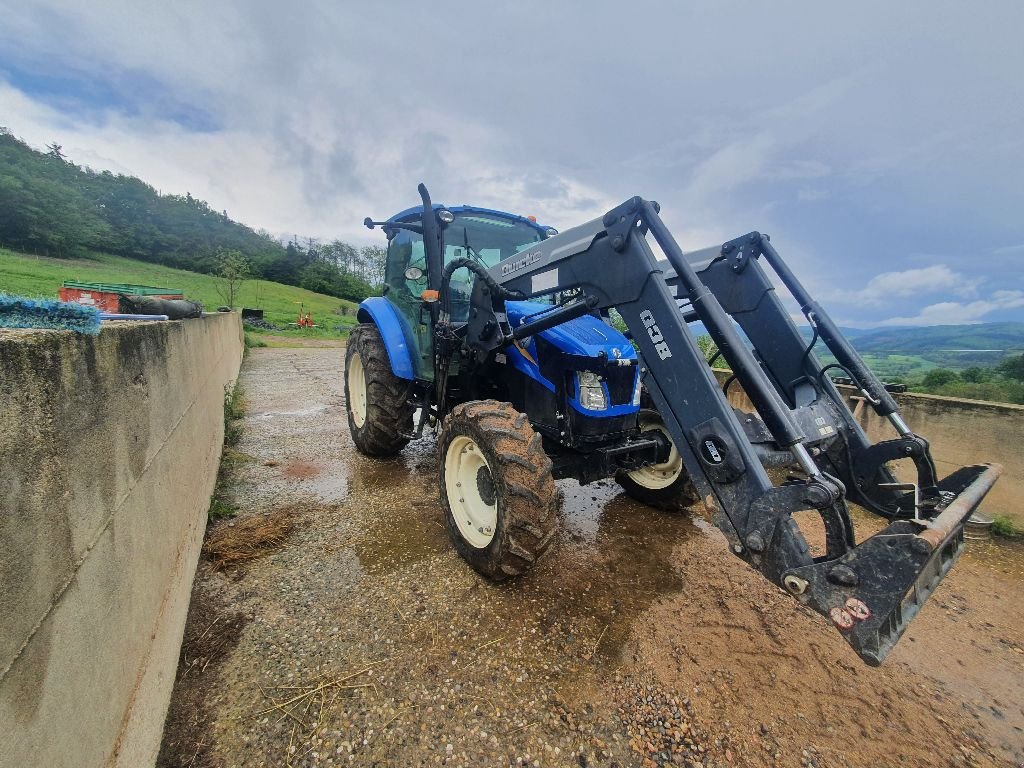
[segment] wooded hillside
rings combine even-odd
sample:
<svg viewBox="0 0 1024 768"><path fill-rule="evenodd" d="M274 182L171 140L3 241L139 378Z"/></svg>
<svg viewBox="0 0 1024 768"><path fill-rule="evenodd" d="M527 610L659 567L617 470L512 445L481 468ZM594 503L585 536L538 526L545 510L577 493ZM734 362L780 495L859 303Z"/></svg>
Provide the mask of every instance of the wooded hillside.
<svg viewBox="0 0 1024 768"><path fill-rule="evenodd" d="M251 229L189 194L161 194L139 178L81 167L69 161L58 144L49 145L46 152L37 152L0 125L0 245L39 255L67 258L85 257L93 250L197 272L215 273L225 254L239 254L253 276L357 301L371 294L382 280L384 250L375 246L358 249L339 240L324 244L309 239L302 245L296 239L284 246L269 233Z"/></svg>

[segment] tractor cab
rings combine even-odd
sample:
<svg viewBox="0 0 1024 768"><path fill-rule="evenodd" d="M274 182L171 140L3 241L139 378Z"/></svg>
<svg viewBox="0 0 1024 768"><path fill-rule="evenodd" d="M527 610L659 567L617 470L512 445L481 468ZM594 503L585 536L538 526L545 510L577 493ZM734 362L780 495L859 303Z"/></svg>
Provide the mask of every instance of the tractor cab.
<svg viewBox="0 0 1024 768"><path fill-rule="evenodd" d="M415 378L424 381L433 380L433 325L437 318L441 276L445 266L457 259L470 259L489 269L557 233L555 229L539 225L535 220L510 213L466 205L449 207L437 203L407 209L382 222L364 221L368 227L381 226L388 240L383 298L397 309L413 363ZM463 324L468 320L473 277L467 267L454 271L449 287L451 322Z"/></svg>

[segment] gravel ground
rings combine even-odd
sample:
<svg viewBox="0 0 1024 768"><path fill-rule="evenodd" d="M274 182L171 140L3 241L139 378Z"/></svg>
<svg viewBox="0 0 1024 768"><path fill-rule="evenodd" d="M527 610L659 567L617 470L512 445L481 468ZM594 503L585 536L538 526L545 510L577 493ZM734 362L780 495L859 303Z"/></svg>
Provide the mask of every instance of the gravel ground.
<svg viewBox="0 0 1024 768"><path fill-rule="evenodd" d="M242 372L248 410L228 491L243 518L287 511L296 525L285 545L252 562L218 571L201 561L160 766L367 766L938 765L1016 765L1023 756L1021 552L1001 548L994 558L966 558L934 597L891 662L880 670L864 667L828 626L727 554L723 539L697 515L666 515L632 503L610 482L585 487L562 481L561 533L554 548L530 575L496 587L478 577L452 552L439 506L433 439L423 439L392 461L369 460L354 451L345 425L341 349L254 349Z"/></svg>

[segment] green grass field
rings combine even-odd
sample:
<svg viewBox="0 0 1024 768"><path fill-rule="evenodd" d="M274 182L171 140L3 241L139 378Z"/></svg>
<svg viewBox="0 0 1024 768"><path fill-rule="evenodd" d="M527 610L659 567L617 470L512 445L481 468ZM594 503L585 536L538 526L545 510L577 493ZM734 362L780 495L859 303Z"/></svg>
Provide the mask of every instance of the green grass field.
<svg viewBox="0 0 1024 768"><path fill-rule="evenodd" d="M936 367L936 364L920 356L901 354L879 354L866 353L863 357L868 366L884 380L888 381L892 380L904 382L910 382L919 381L930 370Z"/></svg>
<svg viewBox="0 0 1024 768"><path fill-rule="evenodd" d="M862 357L873 372L886 382L896 382L912 384L918 383L928 371L936 367L935 363L916 355L869 353L862 353ZM835 363L835 358L830 354L819 347L815 351L822 363Z"/></svg>
<svg viewBox="0 0 1024 768"><path fill-rule="evenodd" d="M0 292L36 298L56 298L63 280L96 282L131 283L182 290L187 298L201 302L208 311L213 311L224 303L217 290L218 281L216 277L99 253L88 259L58 259L33 256L0 248ZM263 309L266 320L287 329L280 332L285 335L335 337L343 335L335 327L354 325L356 303L273 282L252 280L242 284L239 305ZM320 327L310 330L294 328L287 325L296 321L301 302L303 309L311 312L314 320Z"/></svg>

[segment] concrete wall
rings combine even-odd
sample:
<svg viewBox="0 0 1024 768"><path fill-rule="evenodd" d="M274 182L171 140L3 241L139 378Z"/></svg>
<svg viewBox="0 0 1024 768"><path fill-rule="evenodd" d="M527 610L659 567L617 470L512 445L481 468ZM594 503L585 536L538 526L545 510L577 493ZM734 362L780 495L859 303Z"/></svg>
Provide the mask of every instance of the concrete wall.
<svg viewBox="0 0 1024 768"><path fill-rule="evenodd" d="M1001 463L1005 471L980 508L986 515L1005 514L1024 524L1024 406L911 393L894 395L903 417L910 427L929 441L940 478L963 466L980 463ZM879 416L869 407L862 407L859 412L859 423L873 442L897 436L887 421ZM735 382L729 389L730 402L748 412L754 408L739 385ZM861 396L854 387L839 387L852 410L858 404L849 398ZM715 370L720 383L724 383L731 372Z"/></svg>
<svg viewBox="0 0 1024 768"><path fill-rule="evenodd" d="M52 331L0 331L0 725L0 766L144 766L154 764L173 683L188 603L222 445L224 389L237 376L243 347L239 316L224 314L202 319L107 326L97 338Z"/></svg>

